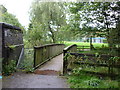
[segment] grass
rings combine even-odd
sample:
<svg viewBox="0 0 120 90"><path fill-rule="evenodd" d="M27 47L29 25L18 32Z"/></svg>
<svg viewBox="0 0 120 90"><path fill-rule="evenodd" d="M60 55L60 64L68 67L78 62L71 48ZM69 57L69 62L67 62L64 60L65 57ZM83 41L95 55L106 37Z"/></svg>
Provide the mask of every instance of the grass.
<svg viewBox="0 0 120 90"><path fill-rule="evenodd" d="M84 46L90 46L90 43L88 42L78 42L68 41L64 41L64 44L67 46L74 44L75 44L79 47ZM102 47L104 45L106 47L108 47L108 44L106 43L93 43L93 46L96 48Z"/></svg>
<svg viewBox="0 0 120 90"><path fill-rule="evenodd" d="M85 51L82 49L83 45L85 49L90 49L90 43L88 42L76 42L68 41L64 41L64 44L67 46L71 45L76 44L79 52L82 53L87 54L85 53L93 54L97 54L95 53L102 54L109 54L110 52L108 46L108 44L106 43L93 43L93 45L95 49L96 50Z"/></svg>
<svg viewBox="0 0 120 90"><path fill-rule="evenodd" d="M110 48L104 47L106 48L97 48L94 50L87 51L79 50L80 53L87 54L85 53L93 54L97 54L95 53L102 54L110 54L111 53L109 49Z"/></svg>
<svg viewBox="0 0 120 90"><path fill-rule="evenodd" d="M77 71L73 71L73 72L69 77L68 75L68 80L67 80L70 85L70 88L119 88L118 83L118 81L116 80L112 80L108 77L105 78L91 75L83 72L79 70L75 70Z"/></svg>
<svg viewBox="0 0 120 90"><path fill-rule="evenodd" d="M103 73L107 74L108 72L108 67L100 67L90 66L80 65L79 68L80 68L84 71L89 71L94 72ZM113 73L115 74L119 74L117 68L113 68Z"/></svg>

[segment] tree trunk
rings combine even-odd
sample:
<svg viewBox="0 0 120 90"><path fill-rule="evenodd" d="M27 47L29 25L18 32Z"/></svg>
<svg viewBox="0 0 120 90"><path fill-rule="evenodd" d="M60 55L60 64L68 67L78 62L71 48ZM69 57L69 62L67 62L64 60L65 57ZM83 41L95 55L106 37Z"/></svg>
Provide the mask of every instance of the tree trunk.
<svg viewBox="0 0 120 90"><path fill-rule="evenodd" d="M49 26L48 24L49 30L51 33L52 42L55 43L56 43L56 41L54 33L52 30L51 26L50 28L50 23Z"/></svg>
<svg viewBox="0 0 120 90"><path fill-rule="evenodd" d="M92 35L90 38L90 50L93 50L94 48L92 42Z"/></svg>

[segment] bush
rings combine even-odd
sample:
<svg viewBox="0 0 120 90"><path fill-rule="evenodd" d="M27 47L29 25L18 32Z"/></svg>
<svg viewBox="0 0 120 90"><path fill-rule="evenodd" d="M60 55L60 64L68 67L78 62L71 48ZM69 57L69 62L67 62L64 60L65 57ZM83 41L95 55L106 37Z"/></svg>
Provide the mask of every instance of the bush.
<svg viewBox="0 0 120 90"><path fill-rule="evenodd" d="M103 43L107 43L107 39L103 39Z"/></svg>
<svg viewBox="0 0 120 90"><path fill-rule="evenodd" d="M7 75L9 75L16 71L16 60L9 60L11 61L7 64L4 64L2 70L2 74L6 76Z"/></svg>
<svg viewBox="0 0 120 90"><path fill-rule="evenodd" d="M25 52L24 57L24 59L21 65L20 66L21 69L24 69L22 70L28 73L29 72L33 72L34 71L33 66L34 63L33 60L34 55L33 57L34 53L33 49L25 49L24 54Z"/></svg>

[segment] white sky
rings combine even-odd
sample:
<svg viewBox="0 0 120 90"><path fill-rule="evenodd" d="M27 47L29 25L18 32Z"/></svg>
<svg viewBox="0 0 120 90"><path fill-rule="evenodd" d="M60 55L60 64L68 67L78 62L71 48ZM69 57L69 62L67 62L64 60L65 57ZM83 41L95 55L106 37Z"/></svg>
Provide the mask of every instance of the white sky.
<svg viewBox="0 0 120 90"><path fill-rule="evenodd" d="M0 4L2 4L7 8L8 12L14 14L18 19L21 24L27 28L29 23L29 16L28 12L30 8L32 1L35 1L33 0L0 0ZM66 2L70 1L68 2L75 1L85 1L83 0L40 0L43 1L68 1Z"/></svg>
<svg viewBox="0 0 120 90"><path fill-rule="evenodd" d="M35 1L33 0L0 0L0 4L2 4L7 8L8 12L15 15L18 19L21 24L27 28L29 23L29 13L28 12L30 8L32 1ZM42 2L45 1L69 1L67 0L41 0ZM71 1L77 1L75 0L68 0Z"/></svg>
<svg viewBox="0 0 120 90"><path fill-rule="evenodd" d="M7 8L8 12L14 14L18 19L21 24L27 28L29 23L29 16L28 12L30 7L33 0L0 0L0 4L2 4Z"/></svg>

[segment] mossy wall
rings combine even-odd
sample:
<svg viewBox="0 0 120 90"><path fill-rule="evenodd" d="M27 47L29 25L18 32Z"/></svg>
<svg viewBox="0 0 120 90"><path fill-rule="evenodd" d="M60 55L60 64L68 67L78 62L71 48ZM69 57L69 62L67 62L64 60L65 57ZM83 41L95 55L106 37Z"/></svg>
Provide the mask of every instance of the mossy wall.
<svg viewBox="0 0 120 90"><path fill-rule="evenodd" d="M24 46L23 43L23 39L22 30L18 27L14 26L4 23L0 23L1 27L0 25L0 57L4 59L3 62L3 64L9 62L9 60L17 60L18 61L21 51Z"/></svg>

